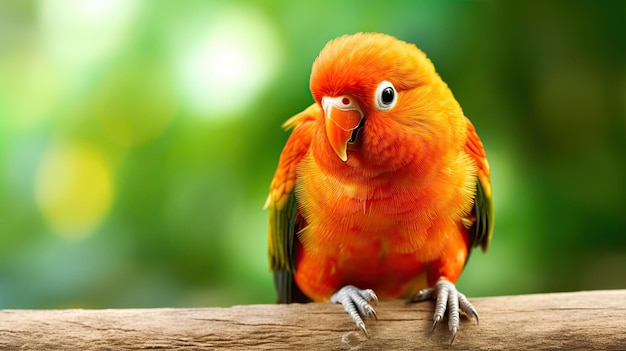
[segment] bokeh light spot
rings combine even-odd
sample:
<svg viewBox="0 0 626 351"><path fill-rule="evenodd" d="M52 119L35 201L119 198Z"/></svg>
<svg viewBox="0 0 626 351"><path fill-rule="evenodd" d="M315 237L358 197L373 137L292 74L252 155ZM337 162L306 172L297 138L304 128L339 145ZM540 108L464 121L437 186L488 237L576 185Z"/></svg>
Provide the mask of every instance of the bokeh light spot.
<svg viewBox="0 0 626 351"><path fill-rule="evenodd" d="M0 53L0 104L0 115L7 128L14 132L20 132L39 127L51 118L52 113L58 102L63 83L50 64L40 56L38 51L32 47L22 50L15 50L9 55L7 60L3 60ZM36 96L36 103L32 100ZM19 66L21 69L14 68Z"/></svg>
<svg viewBox="0 0 626 351"><path fill-rule="evenodd" d="M269 20L261 13L253 8L243 7L234 7L229 9L214 12L210 18L194 21L189 21L179 24L173 42L175 46L174 68L180 92L188 107L196 113L208 118L217 119L227 118L249 106L253 99L275 74L280 63L281 51L276 31Z"/></svg>
<svg viewBox="0 0 626 351"><path fill-rule="evenodd" d="M141 1L137 0L42 0L39 9L39 22L44 46L49 55L60 67L67 76L80 75L91 65L109 57L114 53L122 48L128 32L140 9Z"/></svg>
<svg viewBox="0 0 626 351"><path fill-rule="evenodd" d="M35 192L37 202L42 213L51 228L60 236L72 238L82 238L92 233L102 221L110 209L113 197L113 188L111 167L101 153L85 145L75 144L62 144L53 146L44 157L36 176Z"/></svg>

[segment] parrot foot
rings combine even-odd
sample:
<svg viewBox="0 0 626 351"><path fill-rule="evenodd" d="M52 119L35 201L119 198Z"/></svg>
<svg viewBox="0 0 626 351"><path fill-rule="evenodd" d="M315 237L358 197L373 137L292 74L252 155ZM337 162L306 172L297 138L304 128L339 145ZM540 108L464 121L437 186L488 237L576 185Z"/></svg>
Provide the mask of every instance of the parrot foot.
<svg viewBox="0 0 626 351"><path fill-rule="evenodd" d="M451 345L453 343L459 328L460 318L459 309L468 316L474 316L478 325L479 321L479 317L477 311L469 301L464 294L460 293L456 288L454 284L445 279L441 279L431 288L421 290L411 298L411 302L417 302L424 301L428 299L436 299L436 304L431 331L433 331L439 322L442 320L447 308L449 320L448 323L449 329L452 333Z"/></svg>
<svg viewBox="0 0 626 351"><path fill-rule="evenodd" d="M378 298L372 289L361 290L352 285L348 285L343 287L333 294L330 299L330 303L341 303L345 309L352 318L358 328L369 338L369 334L365 326L362 316L371 318L378 319L376 312L369 302L372 301L376 304L378 303Z"/></svg>

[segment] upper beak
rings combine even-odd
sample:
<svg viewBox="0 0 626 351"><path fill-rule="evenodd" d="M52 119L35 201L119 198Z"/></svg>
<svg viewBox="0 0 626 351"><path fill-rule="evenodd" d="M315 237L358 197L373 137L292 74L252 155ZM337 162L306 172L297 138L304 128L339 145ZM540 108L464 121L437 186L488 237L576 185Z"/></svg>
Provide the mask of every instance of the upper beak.
<svg viewBox="0 0 626 351"><path fill-rule="evenodd" d="M347 161L347 145L351 138L354 130L358 128L363 118L363 114L359 107L356 103L353 98L344 95L337 97L324 97L322 100L322 105L325 117L325 127L328 140L331 146L338 156L343 162Z"/></svg>

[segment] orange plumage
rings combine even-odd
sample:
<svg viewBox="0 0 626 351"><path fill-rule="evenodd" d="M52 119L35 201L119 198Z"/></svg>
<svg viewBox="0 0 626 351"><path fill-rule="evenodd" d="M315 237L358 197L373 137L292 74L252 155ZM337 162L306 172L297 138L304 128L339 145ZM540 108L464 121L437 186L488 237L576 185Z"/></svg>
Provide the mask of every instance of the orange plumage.
<svg viewBox="0 0 626 351"><path fill-rule="evenodd" d="M381 298L407 298L444 280L454 284L460 275L472 246L481 245L486 250L491 236L493 217L488 163L480 140L447 86L436 73L432 64L421 51L412 45L383 34L359 33L338 38L328 43L313 64L310 86L315 103L285 123L285 127L294 129L281 155L266 206L270 207L269 253L280 302L311 300L327 301L344 286L352 285L360 289L372 289Z"/></svg>

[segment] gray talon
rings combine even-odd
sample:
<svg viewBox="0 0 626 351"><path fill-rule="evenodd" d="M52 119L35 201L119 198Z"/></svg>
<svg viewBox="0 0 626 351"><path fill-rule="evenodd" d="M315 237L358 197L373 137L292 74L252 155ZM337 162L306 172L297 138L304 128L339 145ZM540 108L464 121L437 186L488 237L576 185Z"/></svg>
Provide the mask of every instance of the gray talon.
<svg viewBox="0 0 626 351"><path fill-rule="evenodd" d="M361 330L368 339L370 338L369 334L365 326L364 322L361 321L356 323L357 327Z"/></svg>
<svg viewBox="0 0 626 351"><path fill-rule="evenodd" d="M452 335L451 342L450 340L450 345L452 345L455 339L458 329L458 327L453 327L455 328L451 329Z"/></svg>
<svg viewBox="0 0 626 351"><path fill-rule="evenodd" d="M469 316L473 316L476 320L477 324L479 324L479 318L478 314L476 310L463 293L459 293L459 306L462 311L467 315Z"/></svg>
<svg viewBox="0 0 626 351"><path fill-rule="evenodd" d="M433 332L435 329L437 325L441 319L441 317L439 316L438 316L434 317L434 319L433 324L430 331Z"/></svg>
<svg viewBox="0 0 626 351"><path fill-rule="evenodd" d="M341 303L345 309L352 318L356 325L365 335L368 339L370 337L363 321L362 316L378 320L377 314L376 312L369 302L372 301L376 304L378 303L378 298L372 289L361 290L351 285L347 285L340 289L331 296L330 302L335 303Z"/></svg>
<svg viewBox="0 0 626 351"><path fill-rule="evenodd" d="M443 318L447 310L448 318L448 323L449 329L452 335L451 344L454 342L460 325L460 310L469 317L473 316L476 320L478 325L479 319L477 311L463 293L458 292L454 284L442 278L431 288L421 290L411 298L410 302L418 302L430 299L436 299L435 310L433 316L433 324L431 329L431 333Z"/></svg>

